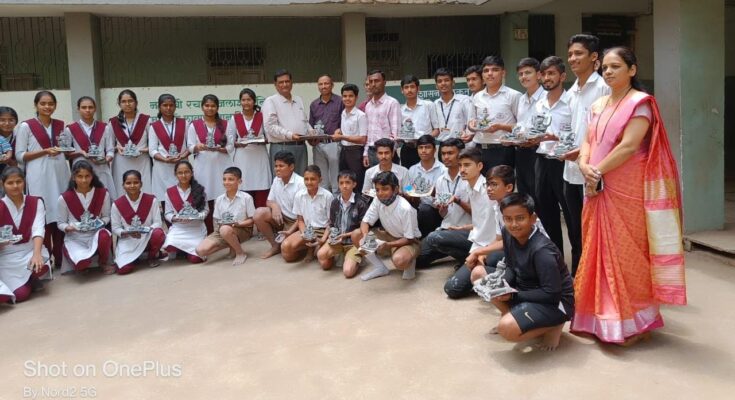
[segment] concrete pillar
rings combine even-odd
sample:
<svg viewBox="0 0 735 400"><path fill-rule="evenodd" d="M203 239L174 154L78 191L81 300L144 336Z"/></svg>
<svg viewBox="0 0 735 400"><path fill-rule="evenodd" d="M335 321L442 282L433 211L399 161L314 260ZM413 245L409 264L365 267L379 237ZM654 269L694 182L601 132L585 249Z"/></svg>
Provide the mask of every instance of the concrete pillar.
<svg viewBox="0 0 735 400"><path fill-rule="evenodd" d="M365 15L358 13L347 13L342 15L342 60L343 82L356 84L360 89L360 99L364 99L363 85L367 72L367 51L366 38Z"/></svg>
<svg viewBox="0 0 735 400"><path fill-rule="evenodd" d="M514 13L507 13L501 16L500 29L500 45L501 55L504 60L507 72L505 82L506 85L522 92L525 91L516 77L515 71L515 67L520 59L528 56L528 39L527 35L528 29L528 12L516 12ZM525 29L526 34L525 38L516 38L514 35L514 29Z"/></svg>
<svg viewBox="0 0 735 400"><path fill-rule="evenodd" d="M99 90L102 80L100 34L99 18L88 13L64 13L69 71L69 80L74 120L79 118L76 108L76 100L82 96L93 96L98 102L98 119L101 108L99 101Z"/></svg>
<svg viewBox="0 0 735 400"><path fill-rule="evenodd" d="M675 155L681 171L684 208L684 228L687 233L705 230L722 229L724 225L724 82L725 71L724 16L724 0L702 0L695 2L684 0L654 0L654 74L656 85L656 95Z"/></svg>

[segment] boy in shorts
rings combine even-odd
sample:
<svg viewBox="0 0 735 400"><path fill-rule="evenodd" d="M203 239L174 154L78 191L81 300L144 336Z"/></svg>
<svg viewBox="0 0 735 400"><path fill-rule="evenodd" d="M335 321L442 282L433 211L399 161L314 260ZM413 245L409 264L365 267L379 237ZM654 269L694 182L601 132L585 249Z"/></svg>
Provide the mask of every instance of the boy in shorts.
<svg viewBox="0 0 735 400"><path fill-rule="evenodd" d="M375 231L376 238L382 242L375 253L368 256L374 268L360 277L364 281L387 275L391 272L377 256L384 255L390 255L393 263L396 268L403 271L403 279L415 279L415 262L419 252L419 239L421 234L418 228L417 215L416 211L405 198L399 195L399 180L393 172L385 171L377 174L372 180L376 193L376 197L368 209L360 225L360 232L353 237L353 242L361 244L371 228L376 222L381 221L382 229ZM359 264L362 260L362 253L354 247L347 252L347 257Z"/></svg>
<svg viewBox="0 0 735 400"><path fill-rule="evenodd" d="M333 199L330 206L328 228L335 228L339 229L340 235L338 241L334 244L329 242L329 229L325 233L323 240L327 242L318 250L317 257L323 270L329 270L334 266L337 255L344 254L353 247L352 235L359 234L359 227L368 207L368 203L359 195L355 195L354 190L358 183L358 178L355 172L350 170L342 170L338 176L338 182L340 194ZM345 257L343 265L343 273L346 278L352 278L357 274L358 264L351 258Z"/></svg>
<svg viewBox="0 0 735 400"><path fill-rule="evenodd" d="M227 167L223 174L223 185L225 189L225 193L216 198L213 217L216 224L216 228L213 233L206 237L196 250L197 254L201 257L205 257L229 246L230 254L235 256L232 265L240 265L244 263L248 256L241 247L241 243L251 238L253 229L255 209L253 199L248 193L239 190L242 180L242 171L236 167ZM232 223L224 221L225 213L229 213L234 218Z"/></svg>
<svg viewBox="0 0 735 400"><path fill-rule="evenodd" d="M541 336L543 341L538 346L543 350L554 350L558 345L564 324L574 315L574 289L569 271L559 250L549 238L541 233L536 223L537 218L533 200L529 195L514 193L503 198L499 203L505 225L502 229L503 247L507 269L505 277L512 276L507 283L518 291L493 298L492 302L500 311L502 315L498 324L490 333L498 333L507 340L514 342L521 342Z"/></svg>
<svg viewBox="0 0 735 400"><path fill-rule="evenodd" d="M254 218L255 225L271 245L271 249L260 257L266 259L281 252L281 241L282 235L277 235L285 231L289 231L296 222L296 216L293 212L293 205L296 194L305 188L303 178L294 172L295 168L295 157L291 152L279 151L274 155L274 167L275 177L268 196L266 207L257 208Z"/></svg>

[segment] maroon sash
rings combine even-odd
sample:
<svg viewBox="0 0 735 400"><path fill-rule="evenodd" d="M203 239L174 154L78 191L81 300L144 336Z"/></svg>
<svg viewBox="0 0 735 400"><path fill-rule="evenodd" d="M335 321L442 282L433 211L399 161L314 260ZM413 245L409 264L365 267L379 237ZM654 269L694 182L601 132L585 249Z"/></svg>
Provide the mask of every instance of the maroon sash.
<svg viewBox="0 0 735 400"><path fill-rule="evenodd" d="M63 131L64 125L63 121L59 120L53 119L51 124L52 128L52 137L49 138L45 128L43 126L36 118L25 121L28 125L37 142L38 142L44 150L52 147L56 147L59 134Z"/></svg>
<svg viewBox="0 0 735 400"><path fill-rule="evenodd" d="M198 119L192 122L199 140L202 144L206 143L208 128L205 123L203 119ZM220 144L226 130L226 127L224 127L222 121L219 121L216 125L214 133L214 140L215 144Z"/></svg>
<svg viewBox="0 0 735 400"><path fill-rule="evenodd" d="M182 153L185 134L185 120L182 118L175 118L173 127L174 133L173 138L173 142L176 146L178 151ZM153 129L159 141L167 152L172 142L161 120L158 120L152 124Z"/></svg>
<svg viewBox="0 0 735 400"><path fill-rule="evenodd" d="M150 118L147 114L140 114L131 134L129 139L117 117L112 117L109 121L112 126L113 132L119 143L124 146L127 145L129 140L132 140L133 144L138 145L143 136L147 124Z"/></svg>
<svg viewBox="0 0 735 400"><path fill-rule="evenodd" d="M22 240L15 244L27 243L31 238L33 223L37 212L38 202L42 200L38 197L26 195L24 200L25 205L20 223L20 228L16 227L6 203L0 200L0 225L11 225L13 228L13 235L22 235Z"/></svg>
<svg viewBox="0 0 735 400"><path fill-rule="evenodd" d="M85 210L79 198L74 190L69 190L62 193L62 195L71 214L79 221ZM99 217L104 203L104 199L107 192L106 188L96 188L89 206L87 210L95 217Z"/></svg>
<svg viewBox="0 0 735 400"><path fill-rule="evenodd" d="M234 119L237 131L240 137L244 137L248 135L248 131L246 127L244 116L241 112L234 115ZM256 112L253 118L251 127L256 137L259 135L263 124L263 117L261 112Z"/></svg>
<svg viewBox="0 0 735 400"><path fill-rule="evenodd" d="M179 212L184 206L184 201L181 196L176 185L167 189L167 193L170 200L176 212ZM192 197L191 199L191 191L188 197L185 201L191 204Z"/></svg>
<svg viewBox="0 0 735 400"><path fill-rule="evenodd" d="M107 124L96 120L92 129L91 135L88 137L78 121L67 126L69 129L74 139L84 152L88 152L89 148L92 143L100 146Z"/></svg>
<svg viewBox="0 0 735 400"><path fill-rule="evenodd" d="M141 223L145 223L150 212L155 199L155 196L145 193L141 193L142 197L137 211L134 211L125 194L117 199L114 203L124 220L129 224L131 224L134 217L136 215L141 219Z"/></svg>

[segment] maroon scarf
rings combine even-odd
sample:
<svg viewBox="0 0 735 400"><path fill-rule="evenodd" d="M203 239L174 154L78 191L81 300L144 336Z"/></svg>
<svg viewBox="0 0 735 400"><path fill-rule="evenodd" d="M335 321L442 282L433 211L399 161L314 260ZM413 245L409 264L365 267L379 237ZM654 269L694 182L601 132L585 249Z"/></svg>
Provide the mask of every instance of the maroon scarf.
<svg viewBox="0 0 735 400"><path fill-rule="evenodd" d="M67 126L75 140L80 147L84 152L88 152L91 144L100 145L106 128L107 124L99 121L95 121L90 136L87 136L84 130L78 122L73 123Z"/></svg>
<svg viewBox="0 0 735 400"><path fill-rule="evenodd" d="M52 147L56 147L59 134L63 131L64 125L63 121L59 120L53 119L51 124L52 128L52 137L49 138L46 130L43 126L36 118L25 121L29 127L34 137L44 150Z"/></svg>
<svg viewBox="0 0 735 400"><path fill-rule="evenodd" d="M140 219L142 224L145 222L150 212L155 199L155 196L145 193L141 193L142 197L137 211L134 211L126 195L124 195L117 199L114 203L121 215L128 224L131 224L134 217L136 214Z"/></svg>
<svg viewBox="0 0 735 400"><path fill-rule="evenodd" d="M199 140L202 144L206 144L208 129L203 119L198 119L192 122ZM220 120L216 125L214 132L214 140L215 144L220 144L224 135L225 135L226 127Z"/></svg>
<svg viewBox="0 0 735 400"><path fill-rule="evenodd" d="M176 212L180 212L184 205L184 201L181 197L180 193L179 193L177 185L168 188L167 191L168 196ZM185 201L191 204L192 196L191 198L191 191L188 197Z"/></svg>
<svg viewBox="0 0 735 400"><path fill-rule="evenodd" d="M237 131L240 137L244 137L248 135L248 131L246 127L244 115L242 113L238 113L234 115L234 119ZM253 118L251 128L254 132L254 135L257 137L260 133L263 123L263 117L261 112L256 112Z"/></svg>
<svg viewBox="0 0 735 400"><path fill-rule="evenodd" d="M129 138L117 117L112 117L109 121L112 126L114 134L120 144L126 146L130 140L137 146L145 133L145 129L150 118L147 114L140 114Z"/></svg>
<svg viewBox="0 0 735 400"><path fill-rule="evenodd" d="M24 200L25 205L20 223L20 229L16 226L12 218L9 210L5 202L0 201L0 225L11 225L13 228L13 235L22 235L22 240L15 244L20 244L28 242L30 240L32 232L33 222L36 216L38 206L38 202L42 200L38 197L26 195Z"/></svg>
<svg viewBox="0 0 735 400"><path fill-rule="evenodd" d="M178 151L182 153L185 134L185 120L182 118L175 118L173 129L174 130L173 141L169 136L161 120L156 121L152 125L154 132L162 146L163 146L167 152L172 142L176 145Z"/></svg>
<svg viewBox="0 0 735 400"><path fill-rule="evenodd" d="M79 221L85 210L81 201L74 190L69 190L62 193L62 195L71 214ZM107 191L105 188L95 188L93 196L88 209L87 209L94 217L99 217L102 209Z"/></svg>

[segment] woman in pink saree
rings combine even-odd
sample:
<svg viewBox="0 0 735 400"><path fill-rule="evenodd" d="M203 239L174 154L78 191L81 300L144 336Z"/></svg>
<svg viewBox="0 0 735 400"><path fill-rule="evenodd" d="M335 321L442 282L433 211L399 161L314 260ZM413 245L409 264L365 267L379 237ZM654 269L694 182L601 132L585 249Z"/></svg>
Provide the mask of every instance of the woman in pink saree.
<svg viewBox="0 0 735 400"><path fill-rule="evenodd" d="M600 98L591 108L588 135L580 150L579 165L585 177L586 200L583 210L583 249L579 269L575 279L575 312L570 331L592 334L602 341L626 345L648 337L651 331L664 325L659 310L659 304L686 305L686 295L682 238L681 197L678 171L655 99L641 89L636 77L637 62L634 54L627 48L617 47L606 51L602 63L603 77L612 90L611 95Z"/></svg>

